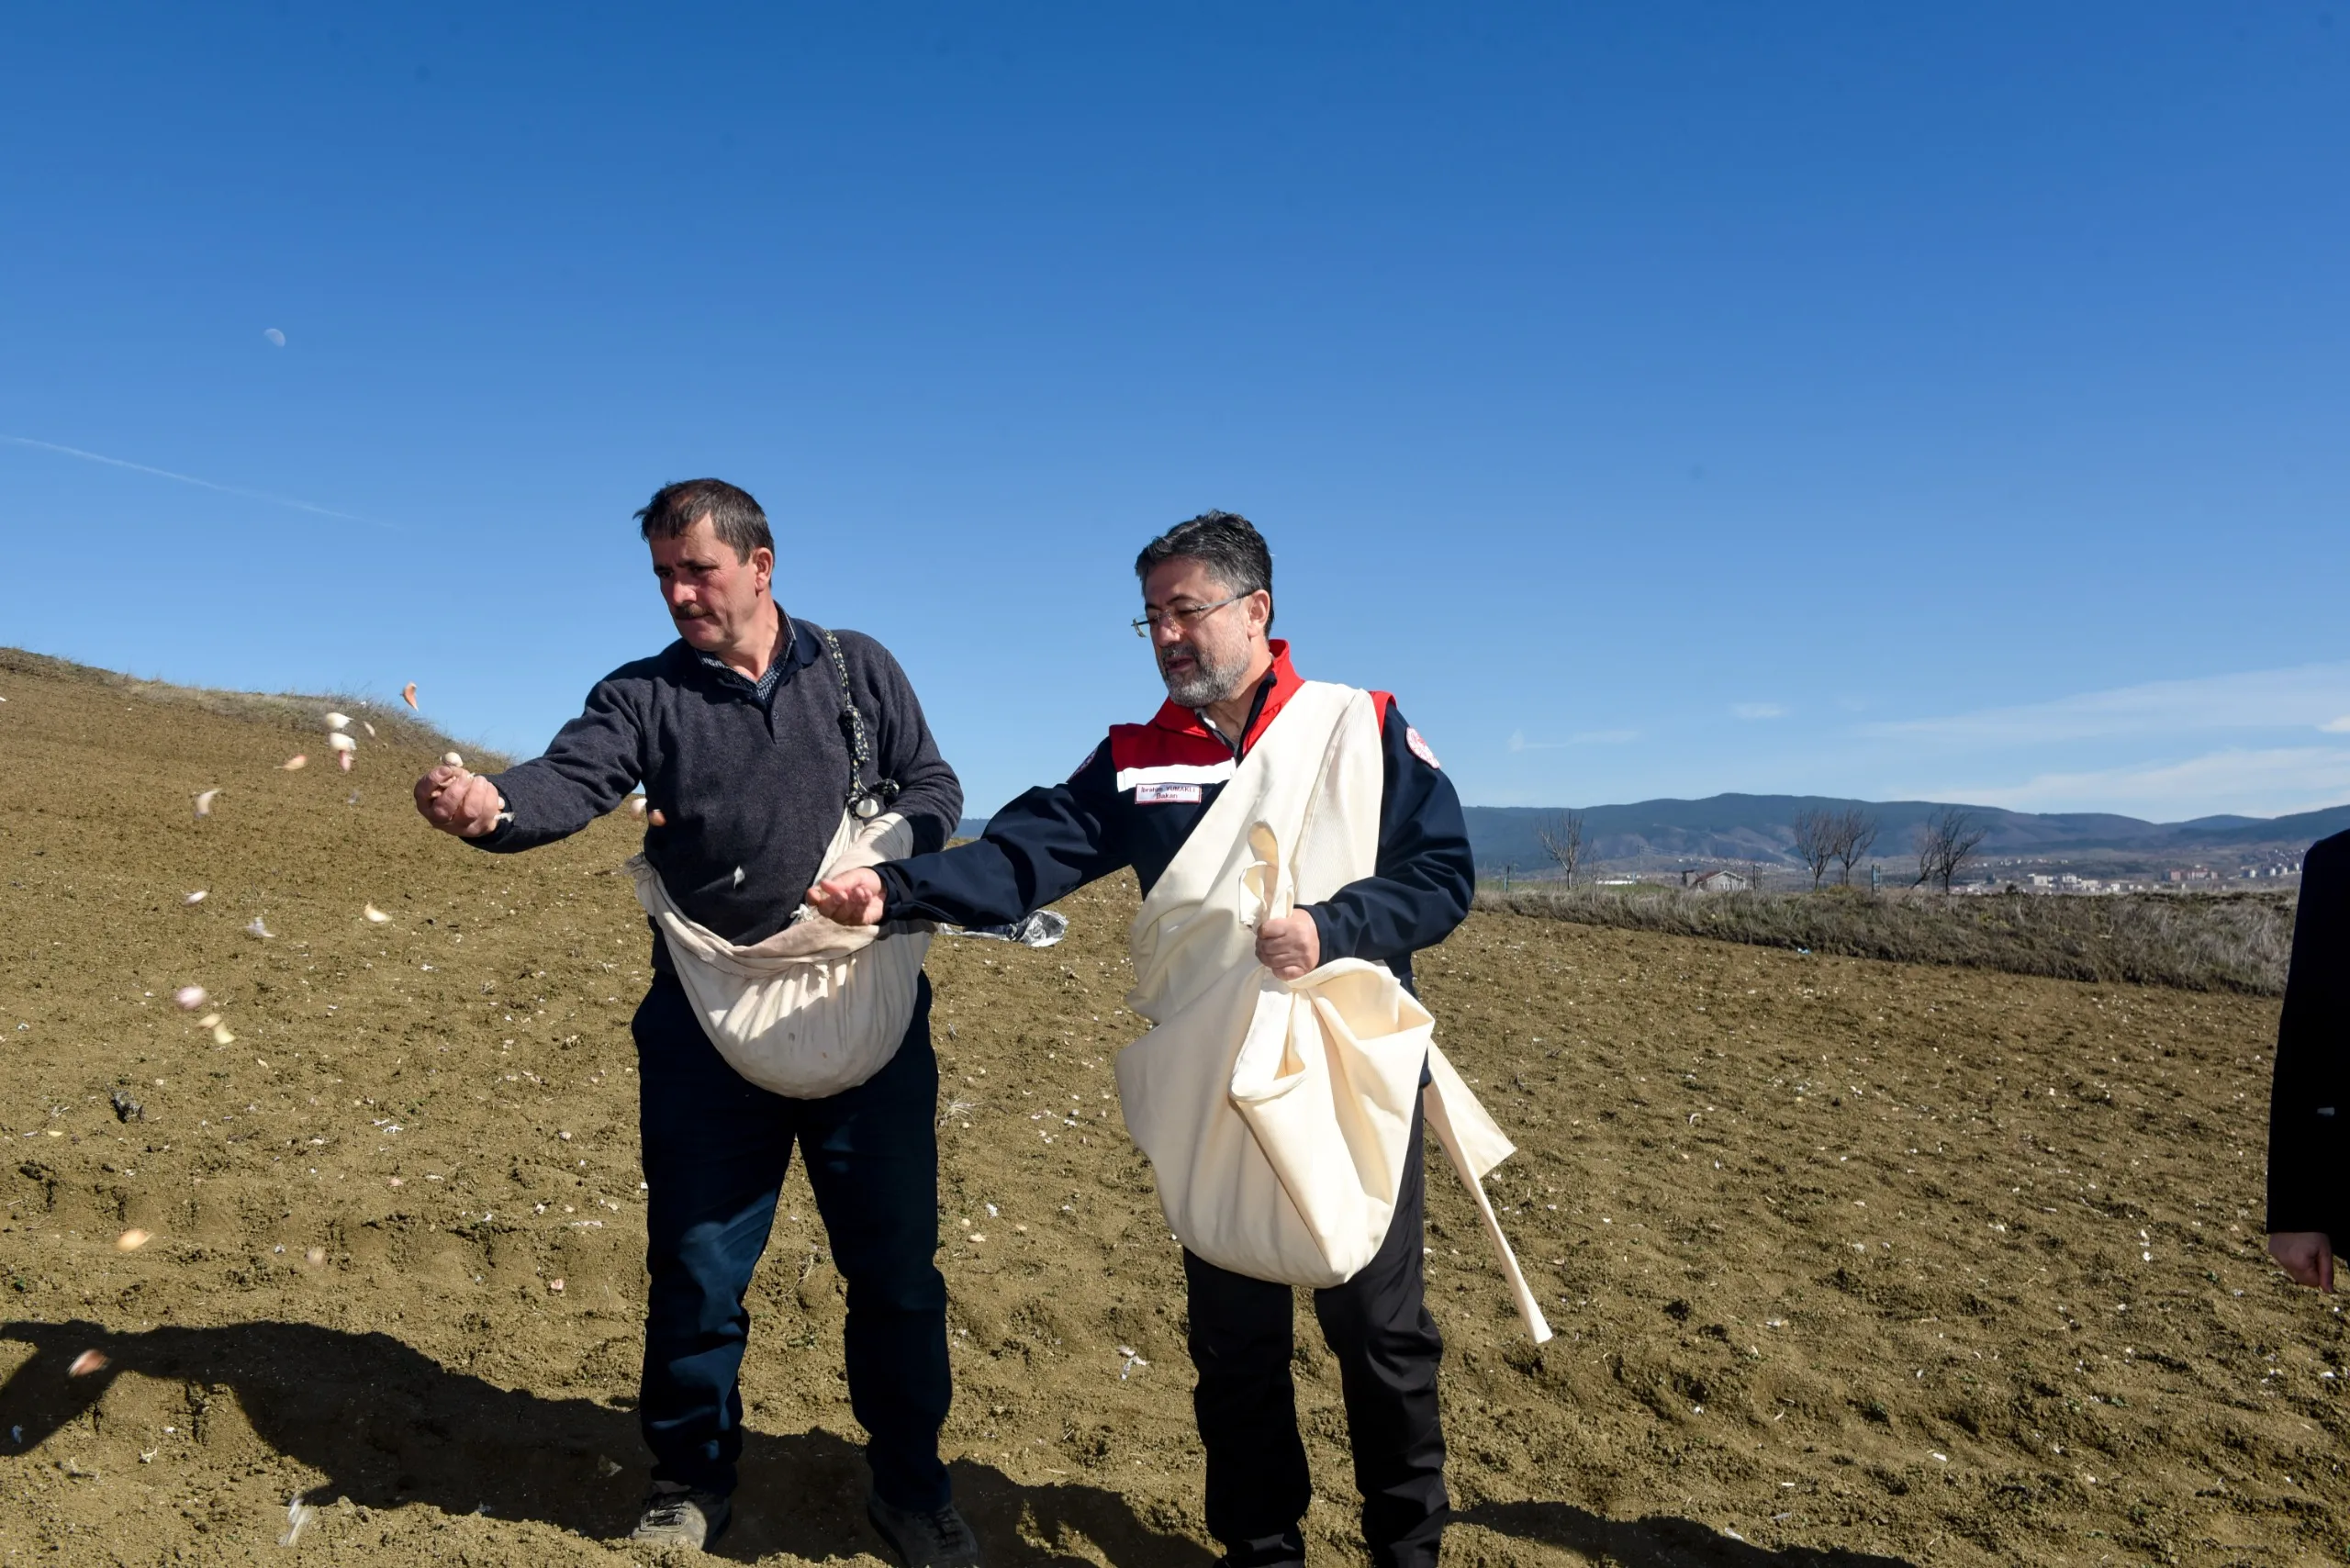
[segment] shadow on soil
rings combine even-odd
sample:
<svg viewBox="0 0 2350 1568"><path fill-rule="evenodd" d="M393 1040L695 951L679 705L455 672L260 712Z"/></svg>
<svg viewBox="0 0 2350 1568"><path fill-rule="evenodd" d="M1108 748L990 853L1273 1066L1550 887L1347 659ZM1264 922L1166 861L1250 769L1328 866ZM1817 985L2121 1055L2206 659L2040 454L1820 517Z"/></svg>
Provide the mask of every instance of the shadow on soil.
<svg viewBox="0 0 2350 1568"><path fill-rule="evenodd" d="M1568 1504L1551 1502L1488 1503L1462 1511L1459 1520L1506 1535L1537 1541L1623 1568L1914 1568L1907 1560L1841 1550L1806 1548L1767 1549L1722 1534L1710 1527L1685 1518L1654 1516L1636 1520L1614 1520Z"/></svg>
<svg viewBox="0 0 2350 1568"><path fill-rule="evenodd" d="M374 1509L423 1504L446 1513L538 1520L588 1538L617 1539L632 1526L649 1463L632 1412L581 1398L544 1398L450 1370L391 1337L279 1322L112 1334L88 1323L0 1323L0 1339L32 1345L34 1353L0 1387L0 1432L21 1426L20 1453L38 1446L99 1401L116 1378L129 1372L187 1385L194 1431L202 1438L206 1406L229 1397L265 1444L323 1475L304 1495L316 1503L343 1497ZM964 1462L952 1466L957 1500L998 1562L1088 1568L1098 1559L1078 1548L1081 1537L1115 1568L1209 1568L1215 1557L1192 1540L1146 1521L1116 1493L1086 1484L1024 1485L992 1467ZM881 1552L863 1516L867 1473L859 1443L821 1429L788 1436L748 1432L734 1520L715 1555L745 1560L779 1552L816 1562ZM73 1377L74 1360L94 1348L109 1359L104 1369Z"/></svg>
<svg viewBox="0 0 2350 1568"><path fill-rule="evenodd" d="M632 1525L648 1463L632 1412L584 1399L555 1399L503 1388L445 1367L392 1338L281 1321L115 1335L89 1323L0 1322L0 1338L30 1345L34 1352L0 1387L0 1430L22 1428L17 1452L36 1448L97 1404L123 1372L185 1384L199 1439L212 1402L228 1397L265 1444L324 1476L305 1496L387 1509L420 1503L447 1513L537 1520L588 1538L616 1539ZM1163 1521L1147 1521L1117 1493L1084 1484L1024 1485L992 1467L964 1462L953 1466L957 1499L997 1562L1091 1568L1080 1538L1116 1568L1212 1568L1215 1554ZM867 1473L859 1446L820 1428L790 1437L748 1432L735 1519L716 1555L745 1561L778 1551L813 1562L877 1553L878 1544L862 1518ZM1610 1519L1564 1503L1483 1504L1460 1517L1484 1529L1631 1568L1907 1568L1899 1559L1829 1550L1765 1551L1684 1518ZM75 1377L69 1369L93 1349L108 1359L102 1368Z"/></svg>

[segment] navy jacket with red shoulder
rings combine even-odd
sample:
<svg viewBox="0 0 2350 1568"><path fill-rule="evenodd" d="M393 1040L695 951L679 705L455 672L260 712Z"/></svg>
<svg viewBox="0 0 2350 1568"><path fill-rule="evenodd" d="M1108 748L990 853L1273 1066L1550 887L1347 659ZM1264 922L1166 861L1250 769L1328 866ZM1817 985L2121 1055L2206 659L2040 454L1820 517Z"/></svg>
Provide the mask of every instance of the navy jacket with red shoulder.
<svg viewBox="0 0 2350 1568"><path fill-rule="evenodd" d="M1284 641L1273 641L1274 664L1259 688L1253 714L1237 747L1209 727L1198 713L1169 701L1148 723L1118 725L1064 784L1030 790L995 814L980 840L878 867L886 895L884 920L933 919L968 926L1012 923L1100 878L1132 867L1146 896L1261 734L1301 685ZM1316 924L1324 961L1348 957L1384 961L1408 985L1412 953L1443 940L1466 916L1474 885L1474 865L1457 794L1431 752L1385 693L1373 693L1381 721L1384 785L1376 871L1307 909Z"/></svg>

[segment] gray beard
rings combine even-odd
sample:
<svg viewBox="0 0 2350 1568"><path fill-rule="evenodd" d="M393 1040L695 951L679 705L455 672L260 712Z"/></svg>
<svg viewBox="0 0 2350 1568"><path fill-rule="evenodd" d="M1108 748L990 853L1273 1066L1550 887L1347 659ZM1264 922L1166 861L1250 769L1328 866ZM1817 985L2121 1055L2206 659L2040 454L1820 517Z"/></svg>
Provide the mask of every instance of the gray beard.
<svg viewBox="0 0 2350 1568"><path fill-rule="evenodd" d="M1179 680L1161 672L1170 700L1180 706L1195 710L1212 706L1234 697L1240 689L1246 669L1245 658L1222 666L1214 665L1200 656L1192 673L1186 678Z"/></svg>

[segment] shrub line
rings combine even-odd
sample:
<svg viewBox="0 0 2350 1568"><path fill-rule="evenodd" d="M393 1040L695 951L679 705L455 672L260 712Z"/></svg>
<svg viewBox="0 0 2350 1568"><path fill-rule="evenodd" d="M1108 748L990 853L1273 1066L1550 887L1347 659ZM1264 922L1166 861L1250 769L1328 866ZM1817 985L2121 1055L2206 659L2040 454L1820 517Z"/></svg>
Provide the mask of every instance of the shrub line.
<svg viewBox="0 0 2350 1568"><path fill-rule="evenodd" d="M2151 984L2197 991L2281 995L2289 955L2295 902L2289 893L2114 895L2110 896L1883 894L1837 888L1797 893L1754 891L1707 893L1653 885L1639 887L1480 890L1475 908L1583 924L1899 962L1964 967L2073 980Z"/></svg>

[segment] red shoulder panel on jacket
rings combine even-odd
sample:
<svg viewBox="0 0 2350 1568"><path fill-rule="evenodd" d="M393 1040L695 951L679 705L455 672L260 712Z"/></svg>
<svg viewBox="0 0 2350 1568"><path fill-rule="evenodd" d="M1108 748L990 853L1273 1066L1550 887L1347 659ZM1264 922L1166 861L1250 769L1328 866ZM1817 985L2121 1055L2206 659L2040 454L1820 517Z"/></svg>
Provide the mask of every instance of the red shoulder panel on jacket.
<svg viewBox="0 0 2350 1568"><path fill-rule="evenodd" d="M1391 693L1374 689L1371 694L1376 705L1381 730L1383 734L1386 722L1393 703L1393 699Z"/></svg>
<svg viewBox="0 0 2350 1568"><path fill-rule="evenodd" d="M1111 727L1109 740L1113 768L1124 774L1131 769L1229 763L1233 756L1223 742L1206 734L1185 734L1153 724L1121 724Z"/></svg>

